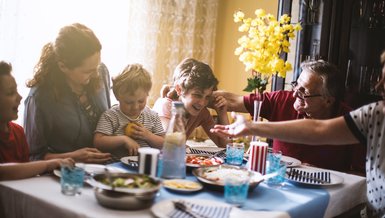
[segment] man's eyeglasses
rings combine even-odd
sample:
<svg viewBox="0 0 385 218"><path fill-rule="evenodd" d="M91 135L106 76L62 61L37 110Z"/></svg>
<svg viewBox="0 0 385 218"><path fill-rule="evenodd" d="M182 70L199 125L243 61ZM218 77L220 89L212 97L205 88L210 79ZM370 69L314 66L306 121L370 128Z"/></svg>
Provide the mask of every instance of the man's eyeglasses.
<svg viewBox="0 0 385 218"><path fill-rule="evenodd" d="M297 96L302 99L310 98L315 97L319 97L324 95L318 94L308 95L304 93L304 92L303 88L297 88L298 84L297 81L292 81L294 82L291 82L292 89L295 93L296 91Z"/></svg>

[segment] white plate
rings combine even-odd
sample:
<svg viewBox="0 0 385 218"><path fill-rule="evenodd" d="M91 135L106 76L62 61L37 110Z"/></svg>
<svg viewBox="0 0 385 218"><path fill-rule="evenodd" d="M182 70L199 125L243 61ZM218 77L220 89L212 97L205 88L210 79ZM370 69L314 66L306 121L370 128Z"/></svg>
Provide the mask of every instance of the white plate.
<svg viewBox="0 0 385 218"><path fill-rule="evenodd" d="M285 163L287 167L297 167L301 165L302 164L301 161L295 158L294 158L287 156L282 155L281 160L281 162Z"/></svg>
<svg viewBox="0 0 385 218"><path fill-rule="evenodd" d="M131 163L138 163L138 156L125 156L127 157L123 157L120 159L122 163L127 164L125 165L130 165L131 167Z"/></svg>
<svg viewBox="0 0 385 218"><path fill-rule="evenodd" d="M297 168L298 170L311 173L320 172L330 172L330 183L327 183L317 184L313 182L300 181L293 179L288 178L288 175L286 175L286 179L291 182L297 184L303 185L320 186L331 186L341 184L344 182L344 178L335 174L334 173L324 169L305 168Z"/></svg>
<svg viewBox="0 0 385 218"><path fill-rule="evenodd" d="M103 173L106 167L110 172L117 172L115 173L122 172L127 172L123 169L111 166L107 166L98 164L84 164L85 171L89 174L92 174ZM55 169L53 172L55 176L61 177L61 173L60 169ZM77 163L76 165L78 165Z"/></svg>
<svg viewBox="0 0 385 218"><path fill-rule="evenodd" d="M155 204L151 207L151 211L156 217L161 218L169 218L169 214L175 209L173 202L173 201L177 201L181 199L171 199L169 200L164 200L159 202ZM205 206L217 206L230 207L231 205L224 203L216 201L207 200L201 199L183 199L184 201L195 204Z"/></svg>
<svg viewBox="0 0 385 218"><path fill-rule="evenodd" d="M163 186L168 189L173 191L182 192L195 192L201 190L203 187L200 183L188 180L180 179L172 179L170 180L164 180L163 182ZM187 188L184 186L195 186L193 187ZM176 187L178 185L182 186L180 187ZM175 186L174 185L175 183Z"/></svg>

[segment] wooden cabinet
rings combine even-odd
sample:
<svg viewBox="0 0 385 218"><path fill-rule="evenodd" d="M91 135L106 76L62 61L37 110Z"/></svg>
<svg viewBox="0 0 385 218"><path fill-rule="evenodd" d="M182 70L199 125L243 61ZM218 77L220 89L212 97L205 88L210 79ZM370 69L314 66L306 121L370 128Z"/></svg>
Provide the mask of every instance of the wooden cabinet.
<svg viewBox="0 0 385 218"><path fill-rule="evenodd" d="M380 55L385 48L385 0L279 0L279 15L286 13L293 17L294 22L301 22L303 30L299 32L295 42L294 55L293 59L294 69L293 77L296 79L300 72L300 63L307 59L323 59L333 63L339 67L343 83L340 85L345 87L345 101L354 108L380 99L374 88L381 75ZM283 89L284 80L278 77L275 82L274 90Z"/></svg>

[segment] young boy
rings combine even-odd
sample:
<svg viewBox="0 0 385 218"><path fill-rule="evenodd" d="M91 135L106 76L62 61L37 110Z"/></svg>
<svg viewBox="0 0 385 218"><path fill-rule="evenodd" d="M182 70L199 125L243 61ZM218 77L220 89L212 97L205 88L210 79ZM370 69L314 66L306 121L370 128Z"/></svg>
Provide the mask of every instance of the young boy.
<svg viewBox="0 0 385 218"><path fill-rule="evenodd" d="M22 98L17 90L17 85L15 80L11 73L12 69L12 65L4 61L0 61L0 180L19 179L29 177L52 170L60 166L61 163L65 162L74 164L73 159L54 159L46 161L29 162L29 147L27 143L23 128L19 125L11 121L18 118L18 107L20 104ZM13 164L4 164L6 163L15 163Z"/></svg>
<svg viewBox="0 0 385 218"><path fill-rule="evenodd" d="M114 157L121 157L129 155L136 155L139 147L149 147L161 148L164 140L164 131L159 116L146 105L147 98L152 85L151 76L148 71L143 68L140 64L133 64L127 66L118 76L113 79L113 91L116 98L119 102L119 105L115 105L110 109L103 113L96 128L94 138L94 146L102 151L111 152Z"/></svg>

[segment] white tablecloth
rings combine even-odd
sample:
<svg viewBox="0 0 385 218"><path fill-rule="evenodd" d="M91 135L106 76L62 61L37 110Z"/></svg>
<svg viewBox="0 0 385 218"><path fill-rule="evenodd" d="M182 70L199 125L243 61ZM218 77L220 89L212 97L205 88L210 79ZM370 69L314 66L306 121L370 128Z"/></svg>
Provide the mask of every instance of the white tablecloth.
<svg viewBox="0 0 385 218"><path fill-rule="evenodd" d="M53 217L57 218L62 217L134 217L153 217L149 209L136 211L125 211L108 209L103 207L98 204L94 196L92 188L88 186L84 188L82 194L78 196L66 196L60 193L60 179L53 175L45 175L28 179L12 181L6 181L0 182L0 217ZM326 188L330 196L329 203L325 213L325 217L333 217L342 213L365 201L365 178L348 174L335 172L344 178L345 184ZM256 216L260 213L264 213L272 217L287 217L286 213L254 212L251 216ZM292 199L287 199L292 201L295 200L295 196L291 196ZM299 195L298 198L304 198ZM241 218L246 218L246 215Z"/></svg>

